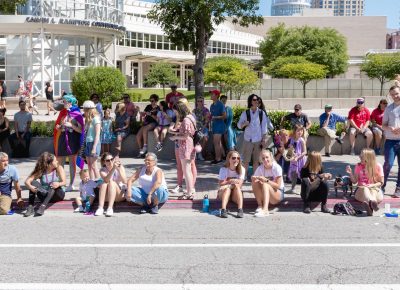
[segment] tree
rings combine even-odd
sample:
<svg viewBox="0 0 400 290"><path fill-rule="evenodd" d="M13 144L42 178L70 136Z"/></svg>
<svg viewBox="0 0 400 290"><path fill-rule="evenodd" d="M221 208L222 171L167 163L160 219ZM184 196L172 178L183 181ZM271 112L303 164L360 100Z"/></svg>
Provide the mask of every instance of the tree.
<svg viewBox="0 0 400 290"><path fill-rule="evenodd" d="M87 67L87 68L80 70L74 74L71 85L72 91L77 98L80 104L89 99L90 95L94 93L98 94L103 105L107 107L111 107L111 102L120 100L126 88L126 79L119 69L111 67Z"/></svg>
<svg viewBox="0 0 400 290"><path fill-rule="evenodd" d="M203 95L204 91L204 67L209 41L217 26L225 21L228 16L233 23L243 26L247 26L250 24L259 24L263 22L263 18L257 15L259 0L156 0L155 5L148 14L148 18L153 22L159 24L171 41L176 45L192 52L195 57L195 65L193 66L194 76L195 94L196 98Z"/></svg>
<svg viewBox="0 0 400 290"><path fill-rule="evenodd" d="M380 95L383 96L383 87L385 83L395 78L395 75L400 72L400 53L389 53L385 54L370 54L365 57L364 62L361 67L361 71L364 71L371 79L375 78L379 80L381 85L380 91Z"/></svg>
<svg viewBox="0 0 400 290"><path fill-rule="evenodd" d="M233 95L240 98L241 94L254 90L258 82L258 75L252 70L251 70L245 61L236 57L226 56L220 56L218 57L214 57L207 60L204 69L204 79L205 83L212 83L218 85L220 89L230 93L231 100Z"/></svg>
<svg viewBox="0 0 400 290"><path fill-rule="evenodd" d="M323 65L327 68L328 75L333 76L343 73L347 70L348 63L347 46L345 37L340 34L335 30L330 28L319 28L306 26L286 28L284 24L280 24L270 29L264 39L260 44L260 50L263 60L263 64L267 67L280 56L302 56L311 62Z"/></svg>
<svg viewBox="0 0 400 290"><path fill-rule="evenodd" d="M145 83L150 86L154 86L158 84L162 86L163 90L164 98L165 96L165 85L171 84L173 83L177 83L179 80L174 71L172 65L164 62L160 62L151 65L150 72L147 74Z"/></svg>
<svg viewBox="0 0 400 290"><path fill-rule="evenodd" d="M306 98L306 85L312 80L317 79L321 79L326 77L327 72L326 68L322 65L317 64L309 62L307 63L287 64L282 67L278 73L288 78L292 78L297 80L301 82L303 86L303 97Z"/></svg>
<svg viewBox="0 0 400 290"><path fill-rule="evenodd" d="M271 76L271 77L276 78L284 78L284 76L279 73L280 69L285 65L288 64L305 63L309 63L309 61L307 61L305 57L301 56L290 56L284 57L286 56L281 56L269 64L269 66L264 68L263 71Z"/></svg>
<svg viewBox="0 0 400 290"><path fill-rule="evenodd" d="M5 14L15 14L16 9L18 5L25 5L27 1L28 0L0 0L0 13Z"/></svg>

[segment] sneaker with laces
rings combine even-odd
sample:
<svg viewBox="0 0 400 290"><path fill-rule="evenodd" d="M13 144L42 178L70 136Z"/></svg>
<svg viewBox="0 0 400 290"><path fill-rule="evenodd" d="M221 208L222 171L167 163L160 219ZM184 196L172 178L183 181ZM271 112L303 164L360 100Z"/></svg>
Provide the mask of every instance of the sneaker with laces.
<svg viewBox="0 0 400 290"><path fill-rule="evenodd" d="M104 209L102 208L98 208L95 213L95 216L102 216L104 213Z"/></svg>
<svg viewBox="0 0 400 290"><path fill-rule="evenodd" d="M105 214L107 218L108 217L112 217L113 215L113 209L112 208L108 208Z"/></svg>
<svg viewBox="0 0 400 290"><path fill-rule="evenodd" d="M72 185L70 185L66 187L65 192L69 192L76 191L76 188Z"/></svg>
<svg viewBox="0 0 400 290"><path fill-rule="evenodd" d="M146 214L148 211L148 206L142 206L139 212L141 214Z"/></svg>
<svg viewBox="0 0 400 290"><path fill-rule="evenodd" d="M34 207L31 205L29 205L25 213L24 212L24 217L28 217L34 214Z"/></svg>
<svg viewBox="0 0 400 290"><path fill-rule="evenodd" d="M257 207L257 210L256 208L255 213L257 213L261 211L263 209L261 207Z"/></svg>
<svg viewBox="0 0 400 290"><path fill-rule="evenodd" d="M173 193L178 194L183 191L182 187L178 185L173 189L170 191Z"/></svg>
<svg viewBox="0 0 400 290"><path fill-rule="evenodd" d="M151 214L158 214L159 209L158 206L159 205L156 205L152 207L150 211Z"/></svg>
<svg viewBox="0 0 400 290"><path fill-rule="evenodd" d="M262 210L258 212L253 215L258 218L263 218L269 216L269 212L266 212Z"/></svg>
<svg viewBox="0 0 400 290"><path fill-rule="evenodd" d="M76 213L84 212L83 206L79 206L73 211Z"/></svg>
<svg viewBox="0 0 400 290"><path fill-rule="evenodd" d="M220 212L220 217L223 218L228 218L227 210L225 209L221 209Z"/></svg>
<svg viewBox="0 0 400 290"><path fill-rule="evenodd" d="M159 152L161 151L163 147L161 143L157 143L155 147L155 149L158 153Z"/></svg>
<svg viewBox="0 0 400 290"><path fill-rule="evenodd" d="M147 152L147 146L144 146L139 152L140 155L145 155Z"/></svg>
<svg viewBox="0 0 400 290"><path fill-rule="evenodd" d="M243 210L244 209L238 209L237 216L235 217L239 218L243 218L244 215Z"/></svg>

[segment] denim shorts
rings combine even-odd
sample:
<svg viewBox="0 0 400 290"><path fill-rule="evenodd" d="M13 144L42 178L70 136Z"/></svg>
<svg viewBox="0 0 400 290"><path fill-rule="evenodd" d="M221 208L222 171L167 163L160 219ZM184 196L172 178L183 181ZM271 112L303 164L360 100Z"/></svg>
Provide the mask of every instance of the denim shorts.
<svg viewBox="0 0 400 290"><path fill-rule="evenodd" d="M98 143L96 147L96 151L95 156L92 156L91 152L93 148L94 142L90 142L86 143L86 144L84 153L86 157L99 157L100 155L101 150L101 146L100 142Z"/></svg>
<svg viewBox="0 0 400 290"><path fill-rule="evenodd" d="M221 135L225 133L226 129L225 123L223 121L221 122L213 121L212 124L212 130L213 134L221 134Z"/></svg>
<svg viewBox="0 0 400 290"><path fill-rule="evenodd" d="M132 192L131 201L138 204L145 204L147 199L148 195L142 188L138 187L132 186L131 191ZM168 199L169 192L168 191L165 187L161 186L152 194L156 196L159 201L159 203L165 203Z"/></svg>

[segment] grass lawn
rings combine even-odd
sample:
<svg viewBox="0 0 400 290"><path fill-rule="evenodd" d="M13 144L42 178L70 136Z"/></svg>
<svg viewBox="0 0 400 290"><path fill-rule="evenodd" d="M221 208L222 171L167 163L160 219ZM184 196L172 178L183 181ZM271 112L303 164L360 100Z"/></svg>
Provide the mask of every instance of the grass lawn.
<svg viewBox="0 0 400 290"><path fill-rule="evenodd" d="M126 90L130 93L140 94L142 97L142 101L148 101L151 94L157 94L160 98L160 100L164 99L163 89L155 88L145 88L141 89L133 88ZM177 89L187 97L189 101L193 101L195 96L195 92L193 91L181 90ZM210 99L210 94L207 92L205 92L205 99ZM165 89L165 94L167 94L171 91L169 87Z"/></svg>

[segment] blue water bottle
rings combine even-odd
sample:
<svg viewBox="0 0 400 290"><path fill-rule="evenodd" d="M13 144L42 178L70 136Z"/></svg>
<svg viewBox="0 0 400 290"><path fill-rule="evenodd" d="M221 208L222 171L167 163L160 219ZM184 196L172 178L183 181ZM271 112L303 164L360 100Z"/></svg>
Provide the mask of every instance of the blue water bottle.
<svg viewBox="0 0 400 290"><path fill-rule="evenodd" d="M87 201L86 199L85 206L85 210L86 214L88 212L90 212L90 207L91 207L89 198Z"/></svg>
<svg viewBox="0 0 400 290"><path fill-rule="evenodd" d="M204 213L209 212L209 202L208 195L205 195L203 201L203 205L202 210Z"/></svg>

